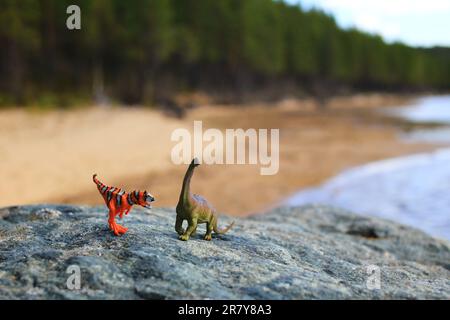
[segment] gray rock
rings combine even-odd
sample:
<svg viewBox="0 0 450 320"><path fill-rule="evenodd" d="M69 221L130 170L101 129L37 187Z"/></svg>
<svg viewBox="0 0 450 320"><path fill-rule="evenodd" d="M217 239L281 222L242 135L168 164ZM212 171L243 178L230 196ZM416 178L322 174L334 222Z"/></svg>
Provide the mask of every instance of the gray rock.
<svg viewBox="0 0 450 320"><path fill-rule="evenodd" d="M361 216L326 206L282 207L267 214L245 219L236 219L236 225L228 234L216 237L210 242L202 240L203 227L199 226L199 233L187 242L179 241L174 230L175 213L173 209L153 208L152 212L136 208L121 222L130 229L123 237L116 237L107 229L107 209L101 207L48 206L25 206L0 209L0 298L9 299L364 299L450 299L450 246L448 242L432 238L420 231L389 221ZM67 285L73 278L68 266L79 267L81 277L79 290L70 290ZM222 227L231 222L231 218L223 216L218 223ZM380 288L375 290L377 273L380 277Z"/></svg>

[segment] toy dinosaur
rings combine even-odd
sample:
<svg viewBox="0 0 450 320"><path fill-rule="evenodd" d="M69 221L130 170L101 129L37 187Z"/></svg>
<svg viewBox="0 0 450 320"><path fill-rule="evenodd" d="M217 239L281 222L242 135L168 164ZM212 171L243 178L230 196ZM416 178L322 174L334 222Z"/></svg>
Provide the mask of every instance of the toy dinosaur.
<svg viewBox="0 0 450 320"><path fill-rule="evenodd" d="M110 228L116 236L126 233L128 229L120 225L115 222L115 216L118 215L122 219L124 212L127 216L130 210L131 210L132 206L136 204L146 208L151 208L151 202L155 201L155 199L151 194L146 191L134 191L130 193L127 193L119 188L109 187L104 184L97 179L97 174L93 174L93 179L109 210L109 217L108 222Z"/></svg>
<svg viewBox="0 0 450 320"><path fill-rule="evenodd" d="M211 240L212 236L211 237L212 231L218 234L224 234L231 229L234 224L234 221L223 230L218 230L217 223L218 220L216 210L208 203L206 199L199 195L190 193L190 181L193 175L195 167L199 166L199 162L197 158L194 158L188 168L184 178L182 188L176 210L177 215L176 217L175 230L179 235L179 240L187 241L191 235L195 234L198 224L205 223L207 224L204 240ZM188 227L185 232L182 226L184 220L188 220Z"/></svg>

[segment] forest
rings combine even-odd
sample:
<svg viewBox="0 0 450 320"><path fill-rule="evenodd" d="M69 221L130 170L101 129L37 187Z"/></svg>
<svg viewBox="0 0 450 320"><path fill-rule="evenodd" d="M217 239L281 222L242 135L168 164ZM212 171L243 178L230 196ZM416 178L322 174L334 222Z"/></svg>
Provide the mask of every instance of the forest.
<svg viewBox="0 0 450 320"><path fill-rule="evenodd" d="M236 100L246 92L268 92L267 87L283 93L288 88L297 94L324 95L350 91L372 90L391 91L448 91L450 87L450 48L418 48L399 43L387 43L379 36L352 29L341 29L333 17L319 10L305 10L300 6L272 0L83 0L1 0L0 5L0 105L52 104L62 106L84 101L98 101L106 98L124 104L154 104L169 98L179 92L203 91L213 94L229 94ZM81 30L69 30L66 26L66 7L75 3L81 8Z"/></svg>

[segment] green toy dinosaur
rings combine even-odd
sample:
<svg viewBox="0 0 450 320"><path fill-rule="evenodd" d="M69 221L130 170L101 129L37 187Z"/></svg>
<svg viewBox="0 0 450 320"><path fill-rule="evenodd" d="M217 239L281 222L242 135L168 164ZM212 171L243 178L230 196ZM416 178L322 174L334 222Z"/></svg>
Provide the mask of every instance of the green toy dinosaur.
<svg viewBox="0 0 450 320"><path fill-rule="evenodd" d="M191 235L195 234L198 224L205 223L207 224L206 233L203 240L211 240L212 236L211 237L212 231L218 234L224 234L231 229L234 224L234 220L229 226L222 230L219 230L217 226L217 219L218 221L216 210L208 203L206 199L199 195L190 193L190 181L193 175L195 167L199 165L198 159L194 158L190 164L185 175L179 200L176 208L177 218L176 216L175 230L179 235L179 240L187 241ZM185 232L182 226L184 220L188 220L188 227Z"/></svg>

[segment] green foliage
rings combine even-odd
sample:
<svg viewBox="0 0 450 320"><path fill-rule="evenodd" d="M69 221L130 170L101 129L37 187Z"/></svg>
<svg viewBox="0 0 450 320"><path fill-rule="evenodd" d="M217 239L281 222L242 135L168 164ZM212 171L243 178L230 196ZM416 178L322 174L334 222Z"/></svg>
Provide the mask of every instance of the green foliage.
<svg viewBox="0 0 450 320"><path fill-rule="evenodd" d="M448 48L425 49L410 47L400 43L386 44L382 38L353 29L341 30L332 17L318 10L305 11L300 7L273 0L52 0L1 0L0 5L0 94L3 104L9 101L20 103L30 100L29 93L47 92L42 98L35 98L45 104L58 100L55 96L83 94L102 89L113 99L136 102L146 100L149 92L158 93L163 78L185 86L194 86L199 82L191 79L204 78L204 82L221 77L222 82L231 84L243 78L279 79L286 77L307 85L313 80L338 82L351 86L374 88L433 88L449 90L450 84L450 52ZM68 31L64 23L67 17L66 8L71 4L79 4L82 15L82 30Z"/></svg>
<svg viewBox="0 0 450 320"><path fill-rule="evenodd" d="M241 15L241 27L244 64L256 71L271 74L280 73L284 68L285 63L284 56L285 45L282 26L283 26L281 11L276 8L278 4L270 0L247 0L242 2Z"/></svg>
<svg viewBox="0 0 450 320"><path fill-rule="evenodd" d="M0 2L0 37L3 39L7 39L19 46L24 50L32 50L38 47L40 38L39 35L39 30L40 12L38 2L31 0L18 1L10 0L4 0Z"/></svg>

